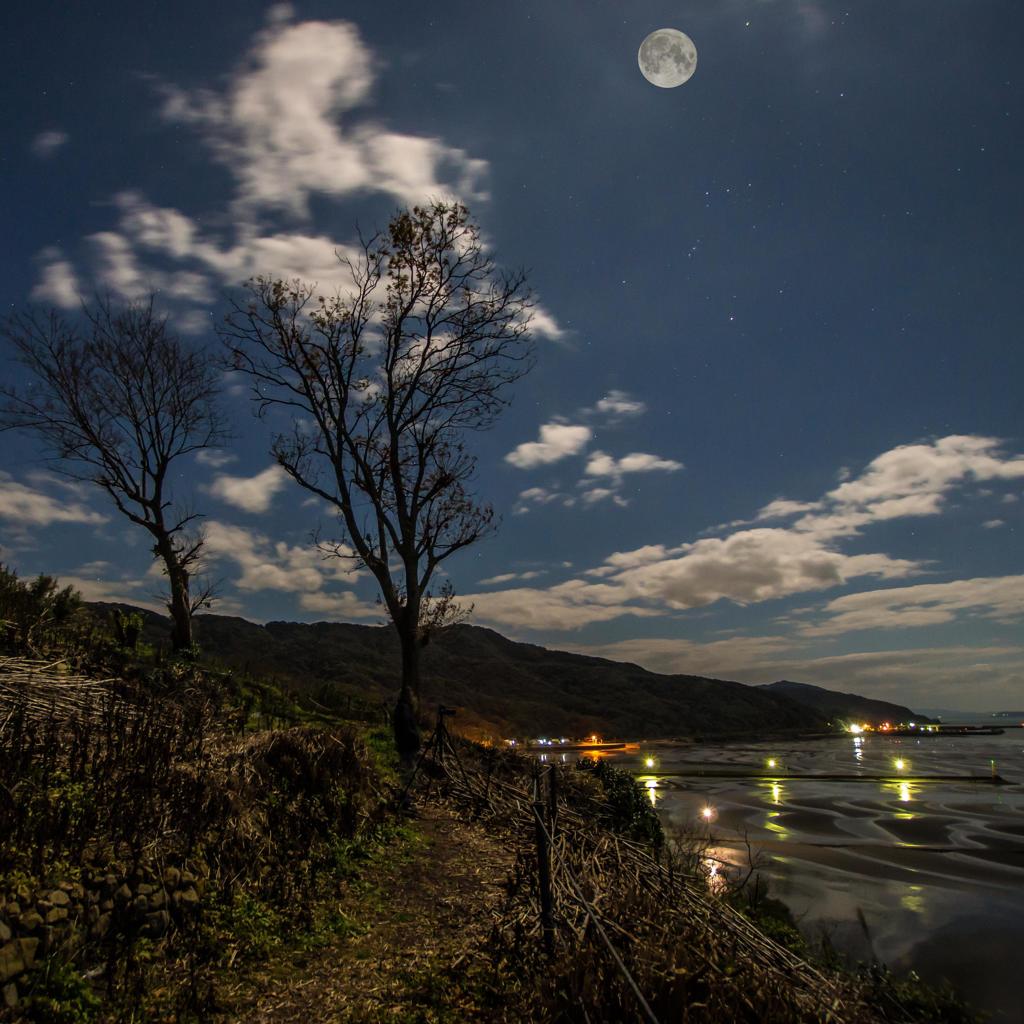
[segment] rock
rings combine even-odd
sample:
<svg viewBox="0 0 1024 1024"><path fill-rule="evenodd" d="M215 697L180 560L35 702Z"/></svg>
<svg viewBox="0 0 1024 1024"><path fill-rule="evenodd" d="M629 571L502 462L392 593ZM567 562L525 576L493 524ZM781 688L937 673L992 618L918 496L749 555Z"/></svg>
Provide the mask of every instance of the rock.
<svg viewBox="0 0 1024 1024"><path fill-rule="evenodd" d="M16 888L15 893L15 897L17 901L23 904L28 904L32 902L32 895L27 886L21 885Z"/></svg>
<svg viewBox="0 0 1024 1024"><path fill-rule="evenodd" d="M89 932L90 938L97 939L102 939L110 929L112 918L110 913L100 915L95 923L90 927Z"/></svg>
<svg viewBox="0 0 1024 1024"><path fill-rule="evenodd" d="M140 930L140 934L152 938L159 938L166 934L170 924L170 914L166 911L162 910L148 914L143 925Z"/></svg>
<svg viewBox="0 0 1024 1024"><path fill-rule="evenodd" d="M114 901L111 899L107 899L102 901L99 905L101 912L108 913L114 909Z"/></svg>
<svg viewBox="0 0 1024 1024"><path fill-rule="evenodd" d="M58 888L67 894L71 894L75 888L75 883L68 881L63 881L58 884Z"/></svg>
<svg viewBox="0 0 1024 1024"><path fill-rule="evenodd" d="M108 898L118 889L119 882L116 876L108 873L103 880L100 887L101 896Z"/></svg>
<svg viewBox="0 0 1024 1024"><path fill-rule="evenodd" d="M149 901L150 910L158 910L165 906L167 895L163 890L158 890L148 897Z"/></svg>
<svg viewBox="0 0 1024 1024"><path fill-rule="evenodd" d="M133 893L127 884L122 884L116 891L114 894L115 903L122 904L128 904L133 898Z"/></svg>
<svg viewBox="0 0 1024 1024"><path fill-rule="evenodd" d="M148 896L155 892L157 887L155 885L147 883L141 883L136 888L137 894L141 896Z"/></svg>
<svg viewBox="0 0 1024 1024"><path fill-rule="evenodd" d="M3 1005L8 1009L14 1009L18 1003L18 992L16 983L12 982L3 987L2 992Z"/></svg>
<svg viewBox="0 0 1024 1024"><path fill-rule="evenodd" d="M1 945L11 940L12 936L12 932L9 926L5 922L0 922L0 945Z"/></svg>
<svg viewBox="0 0 1024 1024"><path fill-rule="evenodd" d="M34 938L21 938L7 943L0 948L0 982L7 982L30 968L34 963L36 952L39 946L39 940Z"/></svg>
<svg viewBox="0 0 1024 1024"><path fill-rule="evenodd" d="M164 886L170 890L176 889L180 883L181 879L181 871L173 867L169 867L164 870L162 878Z"/></svg>
<svg viewBox="0 0 1024 1024"><path fill-rule="evenodd" d="M51 905L55 907L66 907L70 904L71 900L67 892L62 889L57 889L50 892L47 897Z"/></svg>
<svg viewBox="0 0 1024 1024"><path fill-rule="evenodd" d="M48 925L54 925L59 923L68 919L68 910L62 907L54 907L48 911L45 917L45 923Z"/></svg>
<svg viewBox="0 0 1024 1024"><path fill-rule="evenodd" d="M180 890L175 894L175 903L183 909L193 909L198 906L200 899L199 894L193 886L188 887Z"/></svg>
<svg viewBox="0 0 1024 1024"><path fill-rule="evenodd" d="M5 910L6 915L11 919L16 919L20 917L21 913L21 905L15 901L11 901L6 905Z"/></svg>
<svg viewBox="0 0 1024 1024"><path fill-rule="evenodd" d="M149 901L148 897L144 895L140 895L135 898L131 905L131 908L134 913L141 915L147 913L149 909Z"/></svg>
<svg viewBox="0 0 1024 1024"><path fill-rule="evenodd" d="M35 931L43 926L43 919L41 915L33 910L28 913L23 915L20 919L19 931Z"/></svg>

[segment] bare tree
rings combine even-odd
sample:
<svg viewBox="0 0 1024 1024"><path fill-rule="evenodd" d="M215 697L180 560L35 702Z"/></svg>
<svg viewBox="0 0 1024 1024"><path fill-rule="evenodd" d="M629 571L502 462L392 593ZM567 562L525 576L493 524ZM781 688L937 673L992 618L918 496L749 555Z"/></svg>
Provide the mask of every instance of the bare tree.
<svg viewBox="0 0 1024 1024"><path fill-rule="evenodd" d="M151 300L114 309L107 300L85 308L81 325L71 325L56 312L15 314L6 320L1 330L34 380L24 388L1 387L0 429L20 428L40 438L65 475L96 484L104 490L122 514L148 532L169 583L168 607L173 621L172 642L176 652L192 647L191 615L211 599L208 587L194 593L193 577L203 544L202 532L194 528L199 514L173 501L171 469L178 459L198 450L223 444L228 435L216 406L218 375L202 351L185 345L170 333L166 318L157 314Z"/></svg>
<svg viewBox="0 0 1024 1024"><path fill-rule="evenodd" d="M493 510L468 490L477 462L465 447L465 433L489 427L507 402L507 387L531 368L532 346L528 331L531 303L523 272L499 272L462 204L436 202L396 214L386 231L364 240L357 259L340 258L352 288L325 299L313 284L260 278L250 282L247 305L236 304L222 331L236 368L251 376L254 399L261 413L277 408L293 415L292 429L275 434L272 449L277 462L299 485L336 507L344 535L320 550L354 560L372 572L401 645L402 673L399 708L418 703L420 649L433 631L461 618L449 584L434 596L429 589L434 573L444 560L488 534L495 526Z"/></svg>

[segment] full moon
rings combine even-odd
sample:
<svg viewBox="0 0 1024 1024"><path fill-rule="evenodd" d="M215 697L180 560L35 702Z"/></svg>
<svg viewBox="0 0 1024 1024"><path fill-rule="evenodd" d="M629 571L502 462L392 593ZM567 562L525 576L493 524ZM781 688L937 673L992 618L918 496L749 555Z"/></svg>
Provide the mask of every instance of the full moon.
<svg viewBox="0 0 1024 1024"><path fill-rule="evenodd" d="M672 88L687 82L695 72L697 63L697 49L688 35L676 29L662 28L651 33L643 40L638 52L638 63L643 76L652 84L661 88Z"/></svg>

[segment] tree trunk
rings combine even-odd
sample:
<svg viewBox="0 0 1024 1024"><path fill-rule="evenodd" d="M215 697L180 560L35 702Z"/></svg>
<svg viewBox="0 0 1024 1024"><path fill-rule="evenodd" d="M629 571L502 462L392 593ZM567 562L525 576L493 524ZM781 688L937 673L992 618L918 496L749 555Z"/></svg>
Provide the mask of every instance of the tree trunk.
<svg viewBox="0 0 1024 1024"><path fill-rule="evenodd" d="M170 587L170 598L168 605L172 620L172 649L176 654L191 649L193 643L190 602L189 597L189 578L187 570L179 566L170 537L163 537L158 540L156 547L157 553L163 560Z"/></svg>
<svg viewBox="0 0 1024 1024"><path fill-rule="evenodd" d="M420 644L414 627L410 627L406 624L405 628L399 628L401 651L402 668L400 700L406 700L417 712L419 708L420 671Z"/></svg>
<svg viewBox="0 0 1024 1024"><path fill-rule="evenodd" d="M402 675L400 692L393 714L393 729L396 746L401 758L404 774L410 770L421 744L421 736L418 721L419 699L419 646L415 628L404 628L396 623L400 641L402 660Z"/></svg>

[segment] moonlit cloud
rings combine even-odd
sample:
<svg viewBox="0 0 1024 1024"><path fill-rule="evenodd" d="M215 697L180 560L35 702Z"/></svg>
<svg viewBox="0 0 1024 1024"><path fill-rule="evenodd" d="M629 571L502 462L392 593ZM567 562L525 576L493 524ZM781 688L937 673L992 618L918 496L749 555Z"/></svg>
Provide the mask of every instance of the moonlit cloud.
<svg viewBox="0 0 1024 1024"><path fill-rule="evenodd" d="M493 624L505 628L518 628L534 630L569 630L596 623L609 621L623 616L648 617L658 613L642 607L628 607L621 604L621 593L613 589L574 580L545 589L521 587L495 592L481 592L459 596L460 600L473 605L473 621Z"/></svg>
<svg viewBox="0 0 1024 1024"><path fill-rule="evenodd" d="M223 92L164 87L164 118L198 128L215 156L236 177L239 200L245 209L278 208L304 214L311 194L342 196L370 190L385 192L405 205L442 196L478 197L487 164L436 138L394 132L356 112L370 101L374 80L374 59L354 24L341 21L311 21L280 25L258 34L244 62L235 70Z"/></svg>
<svg viewBox="0 0 1024 1024"><path fill-rule="evenodd" d="M34 156L40 159L47 159L51 157L63 146L67 143L69 136L64 132L56 130L48 130L40 133L34 138L31 144L31 151Z"/></svg>
<svg viewBox="0 0 1024 1024"><path fill-rule="evenodd" d="M522 572L510 572L499 574L494 576L479 580L479 585L496 585L514 581L525 581L537 578L545 574L546 570L531 570Z"/></svg>
<svg viewBox="0 0 1024 1024"><path fill-rule="evenodd" d="M1013 576L978 578L862 592L842 596L828 603L822 610L820 621L802 626L801 631L806 636L827 636L869 629L899 629L946 624L965 614L1006 623L1017 621L1024 616L1024 576Z"/></svg>
<svg viewBox="0 0 1024 1024"><path fill-rule="evenodd" d="M253 477L241 477L225 475L218 476L205 488L209 494L237 508L250 513L262 513L268 510L275 495L287 485L287 476L282 468L275 464Z"/></svg>
<svg viewBox="0 0 1024 1024"><path fill-rule="evenodd" d="M382 615L382 609L374 603L363 601L350 591L340 592L319 592L301 595L299 602L301 609L325 614L336 620L346 620L354 618L366 618L379 619Z"/></svg>
<svg viewBox="0 0 1024 1024"><path fill-rule="evenodd" d="M58 523L100 524L108 521L110 517L93 510L79 500L70 500L67 495L57 498L15 480L10 474L0 471L0 517L21 528L45 527Z"/></svg>
<svg viewBox="0 0 1024 1024"><path fill-rule="evenodd" d="M616 417L638 416L644 414L647 410L647 406L644 402L634 398L626 391L613 389L596 403L595 408L597 412Z"/></svg>
<svg viewBox="0 0 1024 1024"><path fill-rule="evenodd" d="M46 247L38 254L37 261L41 267L40 278L30 292L30 296L34 301L48 303L63 309L73 309L79 307L81 290L74 268L58 247Z"/></svg>
<svg viewBox="0 0 1024 1024"><path fill-rule="evenodd" d="M505 456L505 461L520 469L529 469L553 463L582 451L590 441L592 435L590 427L552 422L541 426L539 433L540 441L522 443Z"/></svg>
<svg viewBox="0 0 1024 1024"><path fill-rule="evenodd" d="M605 476L618 480L625 474L657 471L674 472L684 469L683 464L677 461L645 453L632 453L617 459L601 451L595 451L588 459L585 471L588 476Z"/></svg>
<svg viewBox="0 0 1024 1024"><path fill-rule="evenodd" d="M320 592L328 582L353 582L362 574L349 559L323 558L312 545L294 546L282 541L274 541L265 535L233 524L212 520L205 524L204 558L213 563L234 563L241 573L232 583L241 591L274 591L311 594Z"/></svg>
<svg viewBox="0 0 1024 1024"><path fill-rule="evenodd" d="M237 455L218 449L202 449L195 453L196 463L213 468L221 468L237 460Z"/></svg>

